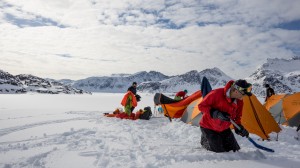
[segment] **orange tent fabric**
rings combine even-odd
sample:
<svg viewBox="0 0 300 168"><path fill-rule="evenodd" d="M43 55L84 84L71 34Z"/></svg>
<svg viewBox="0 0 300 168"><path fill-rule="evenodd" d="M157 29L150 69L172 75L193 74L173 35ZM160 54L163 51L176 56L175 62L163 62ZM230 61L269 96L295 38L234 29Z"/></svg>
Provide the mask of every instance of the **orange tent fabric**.
<svg viewBox="0 0 300 168"><path fill-rule="evenodd" d="M280 128L274 119L266 109L258 100L255 95L253 95L249 97L245 95L244 100L243 113L241 121L242 121L242 125L251 133L255 134L259 136L263 139L267 139L269 138L268 134L272 132L278 132L281 130ZM202 116L201 112L198 109L198 105L202 100L202 98L198 98L188 105L181 119L183 122L191 124L197 126L199 126L199 122Z"/></svg>
<svg viewBox="0 0 300 168"><path fill-rule="evenodd" d="M300 92L299 92L292 94L274 95L269 98L265 104L265 106L270 112L276 121L281 124L292 126L299 126L300 122Z"/></svg>
<svg viewBox="0 0 300 168"><path fill-rule="evenodd" d="M242 124L249 132L257 135L264 139L268 139L269 138L268 134L272 132L276 132L276 133L280 132L280 128L272 116L269 112L259 101L254 94L251 96L245 96L243 99L244 103L243 110L242 118L241 120Z"/></svg>
<svg viewBox="0 0 300 168"><path fill-rule="evenodd" d="M269 111L270 108L278 103L280 103L278 102L282 100L282 97L283 99L286 95L287 94L283 94L281 95L272 95L272 96L268 98L267 103L266 101L264 105Z"/></svg>
<svg viewBox="0 0 300 168"><path fill-rule="evenodd" d="M199 111L198 106L198 105L203 99L201 96L200 98L198 98L189 104L186 109L181 118L181 122L182 121L186 123L191 124L195 126L199 126L199 122L202 116L202 113Z"/></svg>
<svg viewBox="0 0 300 168"><path fill-rule="evenodd" d="M161 104L161 106L163 109L165 115L168 116L172 118L181 118L182 115L186 108L190 103L196 99L201 97L202 96L201 91L198 91L196 92L184 99L174 103L168 104Z"/></svg>

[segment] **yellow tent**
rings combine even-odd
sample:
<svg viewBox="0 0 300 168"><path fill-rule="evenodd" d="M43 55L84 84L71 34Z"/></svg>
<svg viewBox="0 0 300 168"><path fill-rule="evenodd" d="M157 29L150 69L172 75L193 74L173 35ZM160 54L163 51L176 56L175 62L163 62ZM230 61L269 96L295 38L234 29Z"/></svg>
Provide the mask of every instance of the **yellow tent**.
<svg viewBox="0 0 300 168"><path fill-rule="evenodd" d="M242 121L242 125L251 133L255 134L259 136L263 139L267 139L269 138L268 134L272 132L277 132L277 133L281 130L280 128L274 119L271 115L266 109L258 100L255 95L251 95L253 96L245 96L244 99L243 113L241 121ZM198 126L202 115L198 109L198 105L202 100L202 98L198 98L188 105L181 119L183 122Z"/></svg>
<svg viewBox="0 0 300 168"><path fill-rule="evenodd" d="M290 94L274 95L270 97L264 105L270 112L276 121L281 124L292 126L299 126L300 122L300 92L296 92L298 93Z"/></svg>

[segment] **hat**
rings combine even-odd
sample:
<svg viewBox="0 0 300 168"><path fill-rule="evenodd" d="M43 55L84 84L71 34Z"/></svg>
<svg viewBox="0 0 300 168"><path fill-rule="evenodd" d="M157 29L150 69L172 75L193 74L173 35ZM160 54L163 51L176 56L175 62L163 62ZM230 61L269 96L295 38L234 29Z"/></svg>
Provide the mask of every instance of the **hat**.
<svg viewBox="0 0 300 168"><path fill-rule="evenodd" d="M238 90L241 91L245 94L249 96L253 95L252 94L251 92L252 88L252 84L247 82L248 81L240 79L236 81L235 81L234 85L238 87L234 87Z"/></svg>
<svg viewBox="0 0 300 168"><path fill-rule="evenodd" d="M184 92L187 93L189 92L185 89Z"/></svg>
<svg viewBox="0 0 300 168"><path fill-rule="evenodd" d="M137 82L133 82L132 85L137 85Z"/></svg>
<svg viewBox="0 0 300 168"><path fill-rule="evenodd" d="M269 84L265 84L266 89L267 88L270 87Z"/></svg>

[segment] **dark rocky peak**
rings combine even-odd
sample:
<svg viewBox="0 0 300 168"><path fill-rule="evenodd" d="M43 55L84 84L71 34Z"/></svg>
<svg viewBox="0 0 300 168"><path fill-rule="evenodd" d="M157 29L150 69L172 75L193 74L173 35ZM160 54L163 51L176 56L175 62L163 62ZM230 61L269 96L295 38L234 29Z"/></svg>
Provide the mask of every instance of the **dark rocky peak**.
<svg viewBox="0 0 300 168"><path fill-rule="evenodd" d="M22 86L22 84L20 80L11 74L7 72L0 70L0 84L8 84L16 86Z"/></svg>
<svg viewBox="0 0 300 168"><path fill-rule="evenodd" d="M196 84L194 83L199 83L201 82L201 78L199 73L197 72L199 71L193 70L181 75L178 75L177 78L180 78L178 79L184 82L191 83Z"/></svg>
<svg viewBox="0 0 300 168"><path fill-rule="evenodd" d="M36 86L51 87L51 85L50 81L47 80L39 77L27 74L19 74L21 75L16 75L16 79L17 77L20 81L24 82L25 85L32 86Z"/></svg>

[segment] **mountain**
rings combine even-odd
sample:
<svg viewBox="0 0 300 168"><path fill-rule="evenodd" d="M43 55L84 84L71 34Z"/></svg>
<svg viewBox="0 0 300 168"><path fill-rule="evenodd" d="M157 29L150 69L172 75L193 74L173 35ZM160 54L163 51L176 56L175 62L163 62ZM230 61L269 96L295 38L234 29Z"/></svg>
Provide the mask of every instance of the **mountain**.
<svg viewBox="0 0 300 168"><path fill-rule="evenodd" d="M131 75L126 74L126 75L121 74L121 75L114 74L113 76L107 77L93 77L77 81L74 82L73 86L78 88L93 92L125 92L132 82L136 81L138 84L137 90L141 92L176 92L180 90L187 89L191 93L195 91L200 89L200 85L202 77L205 76L209 79L213 87L219 87L224 86L226 82L232 78L227 75L217 68L207 69L200 72L194 70L181 75L171 76L167 76L159 72L152 71L148 72L144 71Z"/></svg>
<svg viewBox="0 0 300 168"><path fill-rule="evenodd" d="M232 79L232 78L228 76L218 68L213 68L211 69L206 69L202 71L199 72L195 70L188 72L184 74L170 77L167 79L161 81L153 82L146 82L142 83L138 86L138 90L145 92L145 91L150 92L169 92L167 93L178 92L176 91L187 89L189 93L192 93L200 89L201 83L201 79L205 76L207 77L211 84L213 88L216 88L224 86L228 81Z"/></svg>
<svg viewBox="0 0 300 168"><path fill-rule="evenodd" d="M268 84L274 89L276 94L284 93L288 93L299 92L300 90L300 60L299 56L291 59L268 59L267 62L260 67L251 75L247 78L245 79L247 80L253 84L253 93L260 96L265 96L265 91L264 84Z"/></svg>
<svg viewBox="0 0 300 168"><path fill-rule="evenodd" d="M70 85L66 85L54 80L45 79L35 76L27 74L22 74L14 76L8 73L1 70L0 71L0 94L3 93L17 93L36 92L41 93L56 94L60 93L71 94L78 94L87 93L83 91L84 90L74 88Z"/></svg>
<svg viewBox="0 0 300 168"><path fill-rule="evenodd" d="M127 74L115 74L111 76L97 77L90 77L85 79L79 80L74 82L72 86L78 88L88 91L93 92L106 92L121 93L126 92L129 86L135 81L140 85L141 83L150 81L155 82L161 81L165 79L168 79L169 77L159 72L153 71L148 72L144 71L142 71L131 75Z"/></svg>
<svg viewBox="0 0 300 168"><path fill-rule="evenodd" d="M128 87L135 81L138 83L137 92L148 92L152 93L157 92L172 93L181 90L187 89L190 94L200 89L201 80L205 75L211 84L213 89L223 87L232 78L227 75L218 68L214 68L210 69L206 69L199 72L195 70L180 75L168 76L156 71L151 71L149 72L143 71L133 74L114 74L110 76L91 77L79 80L61 79L63 80L45 79L30 75L18 75L14 76L6 72L0 70L0 93L19 93L31 91L33 92L50 93L65 93L69 94L74 93L84 93L84 90L90 92L99 92L122 93L126 92ZM268 83L274 89L276 93L291 93L300 91L300 57L296 57L291 59L268 59L267 62L257 69L253 74L246 78L247 81L253 84L253 93L258 96L265 97L265 89L263 86Z"/></svg>
<svg viewBox="0 0 300 168"><path fill-rule="evenodd" d="M74 81L75 80L67 79L59 79L61 80L48 79L51 81L55 81L65 85L73 85Z"/></svg>
<svg viewBox="0 0 300 168"><path fill-rule="evenodd" d="M2 71L2 75L1 79L3 88L5 88L3 84L7 84L12 85L8 88L14 88L13 90L9 89L8 90L13 93L17 90L20 92L28 92L51 93L83 93L83 90L90 92L102 92L121 93L125 92L130 85L135 81L139 84L137 90L140 92L176 92L180 90L187 89L191 93L195 91L200 89L200 85L202 77L205 76L208 78L214 88L224 86L226 82L232 78L229 77L218 68L213 68L211 69L207 69L200 72L194 70L181 75L169 76L163 74L159 72L153 71L148 72L144 71L139 72L131 75L129 74L114 74L111 76L95 77L91 77L84 79L75 81L67 79L59 80L49 79L45 79L41 78L31 75L23 74L14 76ZM9 93L5 91L1 93Z"/></svg>
<svg viewBox="0 0 300 168"><path fill-rule="evenodd" d="M0 71L0 93L22 93L26 92L26 91L23 86L22 82L17 78L11 74L7 73L9 72L5 72L1 70Z"/></svg>

